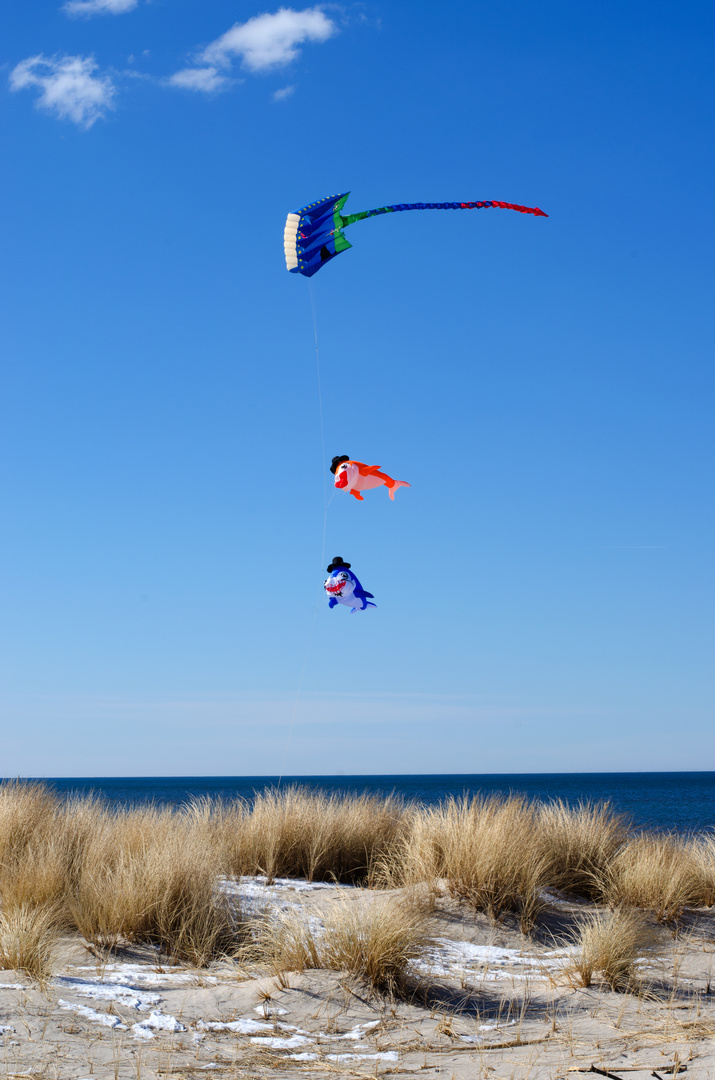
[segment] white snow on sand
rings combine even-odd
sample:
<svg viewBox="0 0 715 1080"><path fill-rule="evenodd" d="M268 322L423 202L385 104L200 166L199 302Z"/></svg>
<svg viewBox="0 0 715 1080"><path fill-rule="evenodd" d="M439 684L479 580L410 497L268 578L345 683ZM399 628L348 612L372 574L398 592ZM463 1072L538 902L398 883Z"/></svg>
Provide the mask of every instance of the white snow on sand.
<svg viewBox="0 0 715 1080"><path fill-rule="evenodd" d="M161 999L160 995L130 986L113 984L107 985L100 982L87 980L66 976L61 976L52 981L56 984L79 995L99 1000L114 1001L128 1008L133 1008L139 1011L144 1011L160 1003Z"/></svg>
<svg viewBox="0 0 715 1080"><path fill-rule="evenodd" d="M371 1060L397 1062L399 1059L399 1054L395 1051L370 1054L347 1053L339 1054L328 1054L324 1056L324 1060L339 1063L352 1061ZM304 1052L295 1054L288 1055L290 1059L298 1061L316 1061L321 1056L314 1052Z"/></svg>
<svg viewBox="0 0 715 1080"><path fill-rule="evenodd" d="M396 1063L399 1059L399 1054L395 1051L389 1051L387 1052L382 1052L362 1054L354 1053L332 1054L326 1055L328 1061L343 1062L362 1060L391 1061Z"/></svg>
<svg viewBox="0 0 715 1080"><path fill-rule="evenodd" d="M72 1011L84 1018L108 1027L126 1030L126 1026L121 1021L119 1017L113 1014L105 1013L101 1013L89 1007L59 999L57 1004L61 1009Z"/></svg>
<svg viewBox="0 0 715 1080"><path fill-rule="evenodd" d="M451 940L446 938L436 938L420 959L413 961L412 968L416 973L437 976L459 978L466 975L485 981L493 981L506 977L524 977L528 975L542 975L545 968L556 968L561 965L554 958L565 954L552 952L541 957L525 955L518 950Z"/></svg>
<svg viewBox="0 0 715 1080"><path fill-rule="evenodd" d="M238 879L223 879L219 884L221 891L239 901L244 914L250 917L265 913L268 909L277 910L288 910L299 906L290 900L290 894L302 894L321 890L337 888L350 889L354 886L325 882L309 882L304 879L278 878L269 883L265 876L245 876Z"/></svg>
<svg viewBox="0 0 715 1080"><path fill-rule="evenodd" d="M316 1038L328 1040L348 1040L357 1041L363 1038L369 1030L378 1026L381 1021L378 1020L360 1024L347 1032L342 1034L333 1034L319 1033Z"/></svg>
<svg viewBox="0 0 715 1080"><path fill-rule="evenodd" d="M138 1029L142 1029L142 1035L147 1029L153 1031L184 1032L188 1029L174 1017L157 1010L158 1011L152 1011L149 1017L132 1026L135 1034L139 1034Z"/></svg>
<svg viewBox="0 0 715 1080"><path fill-rule="evenodd" d="M501 1032L504 1027L511 1027L516 1025L516 1020L512 1020L505 1024L491 1024L479 1025L477 1030L481 1032L492 1031L497 1031ZM461 1034L458 1036L461 1041L474 1044L485 1042L485 1036L477 1035L467 1035Z"/></svg>
<svg viewBox="0 0 715 1080"><path fill-rule="evenodd" d="M264 1022L260 1022L249 1018L250 1019L241 1019L229 1022L208 1022L201 1020L197 1021L196 1028L200 1031L230 1031L239 1034L251 1034L262 1031L272 1031L275 1029L273 1024Z"/></svg>
<svg viewBox="0 0 715 1080"><path fill-rule="evenodd" d="M272 1049L290 1049L311 1044L314 1039L301 1035L295 1035L287 1038L260 1036L252 1037L250 1041L255 1044L268 1047Z"/></svg>
<svg viewBox="0 0 715 1080"><path fill-rule="evenodd" d="M185 972L148 970L145 965L130 963L106 965L102 970L102 981L109 983L129 986L137 982L152 985L156 985L168 982L183 984L190 984L197 981L197 975ZM200 979L202 983L214 985L219 981L216 977L201 975ZM96 966L83 966L76 969L82 971L97 971Z"/></svg>
<svg viewBox="0 0 715 1080"><path fill-rule="evenodd" d="M372 1029L379 1025L379 1020L362 1023L342 1034L318 1032L314 1034L287 1023L258 1021L251 1018L243 1018L228 1022L198 1020L195 1026L198 1032L231 1032L237 1034L255 1036L251 1041L272 1048L290 1048L318 1040L333 1041L347 1040L358 1042ZM275 1036L276 1031L291 1033L286 1036ZM273 1036L266 1036L266 1032L274 1032Z"/></svg>

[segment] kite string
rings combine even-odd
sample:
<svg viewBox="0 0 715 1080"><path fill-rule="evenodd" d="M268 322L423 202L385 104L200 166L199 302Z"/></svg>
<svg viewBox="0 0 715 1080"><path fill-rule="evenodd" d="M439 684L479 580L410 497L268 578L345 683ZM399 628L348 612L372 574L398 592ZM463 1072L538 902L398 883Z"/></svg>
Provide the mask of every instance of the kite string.
<svg viewBox="0 0 715 1080"><path fill-rule="evenodd" d="M309 287L314 335L316 364L317 384L321 437L321 472L323 484L323 500L324 504L323 515L323 525L321 559L321 568L325 560L325 546L328 502L325 470L327 463L325 451L325 443L321 379L320 362L315 301L312 280L309 279Z"/></svg>
<svg viewBox="0 0 715 1080"><path fill-rule="evenodd" d="M321 438L321 472L323 483L323 514L321 560L321 568L325 561L325 552L328 502L325 472L326 464L324 427L319 349L318 340L316 309L312 280L309 285L315 349L317 385ZM284 748L280 772L276 789L280 789L288 752L301 695L304 678L312 646L316 619L321 591L316 600L305 655L292 712L289 728Z"/></svg>

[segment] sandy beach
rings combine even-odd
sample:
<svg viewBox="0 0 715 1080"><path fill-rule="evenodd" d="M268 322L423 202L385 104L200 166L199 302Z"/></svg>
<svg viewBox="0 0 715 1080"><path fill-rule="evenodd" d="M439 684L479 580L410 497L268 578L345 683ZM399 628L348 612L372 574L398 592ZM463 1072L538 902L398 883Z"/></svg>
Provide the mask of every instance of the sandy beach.
<svg viewBox="0 0 715 1080"><path fill-rule="evenodd" d="M410 964L408 991L396 996L379 993L347 971L261 971L223 960L201 969L170 962L153 947L120 946L109 953L88 945L78 935L63 936L44 992L20 972L4 971L0 987L3 1075L72 1080L223 1076L231 1077L374 1076L552 1080L597 1069L620 1077L684 1074L692 1080L704 1080L715 1072L715 1018L711 983L715 945L715 915L705 910L687 912L676 934L654 926L656 944L636 962L637 992L615 992L596 976L590 987L578 986L572 970L574 947L563 944L591 904L550 891L535 931L527 938L509 917L497 925L450 899L445 892L427 902L428 943ZM293 916L318 935L336 906L416 902L414 890L376 891L280 878L271 884L255 877L225 882L223 888L256 917Z"/></svg>

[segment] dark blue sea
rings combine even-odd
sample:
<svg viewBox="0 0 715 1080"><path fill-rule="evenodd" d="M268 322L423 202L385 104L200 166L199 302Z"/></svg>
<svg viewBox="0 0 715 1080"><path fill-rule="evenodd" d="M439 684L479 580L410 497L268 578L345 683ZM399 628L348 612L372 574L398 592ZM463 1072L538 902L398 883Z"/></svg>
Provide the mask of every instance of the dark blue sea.
<svg viewBox="0 0 715 1080"><path fill-rule="evenodd" d="M544 801L559 798L573 804L583 801L608 801L618 810L628 814L637 828L691 832L715 828L715 772L469 775L418 775L282 777L281 787L295 784L332 793L365 792L378 795L393 794L425 804L436 804L448 797L466 794L521 793L530 798ZM153 803L160 805L179 806L197 797L251 800L256 793L277 786L278 777L199 777L107 778L50 778L43 781L61 793L94 793L119 806Z"/></svg>

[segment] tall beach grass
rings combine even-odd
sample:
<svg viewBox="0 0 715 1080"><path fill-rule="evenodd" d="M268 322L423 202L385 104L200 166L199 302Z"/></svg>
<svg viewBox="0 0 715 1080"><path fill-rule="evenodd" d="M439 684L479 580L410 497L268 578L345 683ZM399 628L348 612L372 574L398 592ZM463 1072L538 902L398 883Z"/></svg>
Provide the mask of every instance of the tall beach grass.
<svg viewBox="0 0 715 1080"><path fill-rule="evenodd" d="M118 809L92 797L61 799L42 783L0 783L0 914L3 920L0 959L6 966L23 952L21 940L45 958L35 970L47 969L52 934L76 931L97 948L112 948L123 942L149 943L185 962L202 966L218 957L235 955L247 942L245 920L220 886L222 878L262 874L269 882L282 876L382 887L428 886L433 895L445 892L469 909L484 912L496 922L510 914L529 932L553 888L619 910L642 909L661 921L678 920L686 907L715 905L715 837L641 834L607 805L530 802L521 796L450 799L434 807L405 804L398 799L363 795L338 796L294 787L259 794L252 803L200 800L180 808L139 807ZM353 961L350 968L364 966L371 981L389 983L392 976L371 975L371 962Z"/></svg>

